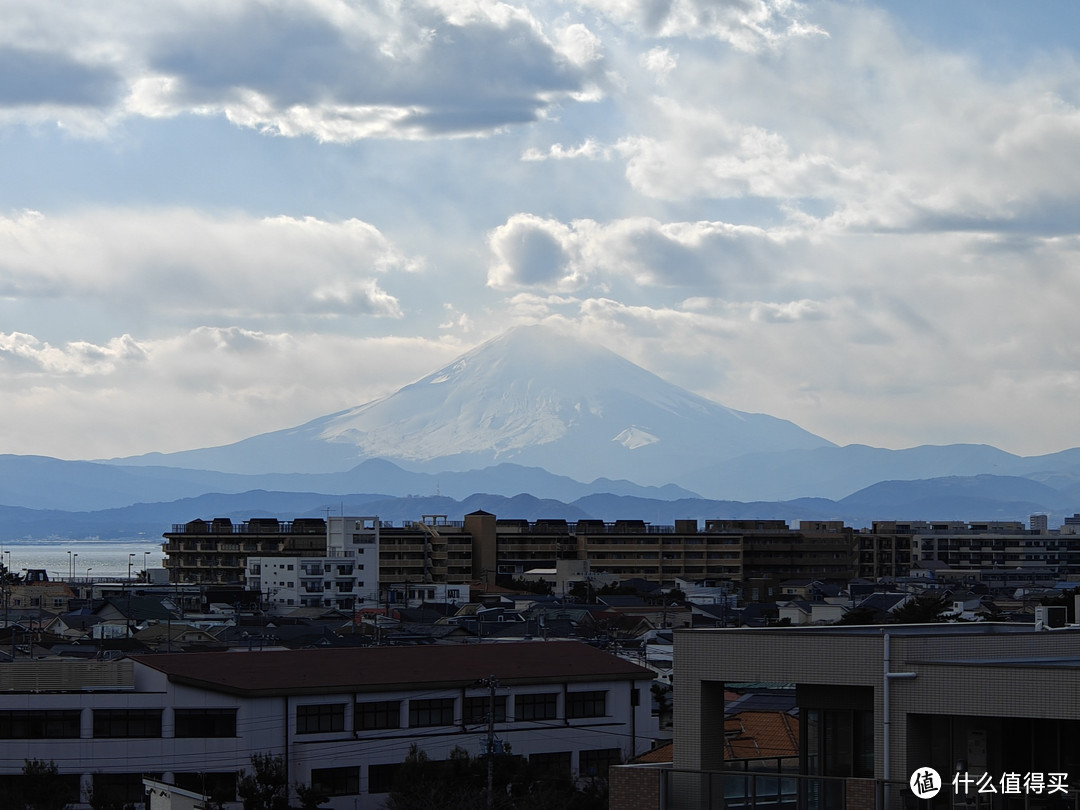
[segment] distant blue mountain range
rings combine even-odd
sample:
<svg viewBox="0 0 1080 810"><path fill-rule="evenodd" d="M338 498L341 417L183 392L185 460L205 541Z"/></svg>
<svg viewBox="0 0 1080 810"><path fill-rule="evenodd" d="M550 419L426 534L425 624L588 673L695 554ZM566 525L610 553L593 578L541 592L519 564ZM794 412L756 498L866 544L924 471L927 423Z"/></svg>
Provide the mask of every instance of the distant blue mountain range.
<svg viewBox="0 0 1080 810"><path fill-rule="evenodd" d="M261 435L227 446L103 461L69 461L37 456L0 456L0 538L153 536L196 517L271 515L286 518L346 510L398 521L435 513L456 518L479 507L508 518L637 518L664 524L680 519L731 517L844 520L858 526L876 519L1022 519L1043 511L1054 521L1080 510L1080 448L1036 457L1019 457L986 445L925 446L895 451L858 445L841 447L774 416L735 411L678 388L613 353L540 327L514 329L388 397L286 430Z"/></svg>

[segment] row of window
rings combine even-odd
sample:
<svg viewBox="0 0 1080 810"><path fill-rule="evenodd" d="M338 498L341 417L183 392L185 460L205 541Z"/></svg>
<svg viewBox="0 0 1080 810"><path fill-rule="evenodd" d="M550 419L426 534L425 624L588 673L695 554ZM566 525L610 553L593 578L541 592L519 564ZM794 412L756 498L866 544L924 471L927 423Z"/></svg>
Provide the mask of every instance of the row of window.
<svg viewBox="0 0 1080 810"><path fill-rule="evenodd" d="M346 703L298 705L296 712L297 734L344 731ZM400 728L402 719L401 700L359 702L354 705L354 729L369 731ZM454 725L456 698L408 700L408 728ZM515 695L513 720L521 722L556 719L558 693L527 693ZM464 698L461 722L466 725L485 724L493 709L493 722L504 723L508 718L506 696L496 696L492 702L486 695ZM565 715L568 720L607 716L607 692L603 690L567 692Z"/></svg>
<svg viewBox="0 0 1080 810"><path fill-rule="evenodd" d="M81 709L67 710L20 710L0 711L0 739L78 739L81 731ZM94 709L93 714L93 738L133 738L162 737L162 709ZM174 709L174 736L178 738L219 737L236 737L236 709Z"/></svg>
<svg viewBox="0 0 1080 810"><path fill-rule="evenodd" d="M65 710L0 710L0 739L78 739L81 735L81 709ZM93 709L93 738L159 738L162 734L162 713L160 709ZM178 709L174 709L174 738L236 737L236 709ZM309 704L296 707L297 733L304 734L344 731L346 704ZM401 728L401 701L357 702L354 707L354 729L359 730L379 730ZM456 698L408 700L408 728L454 725ZM556 718L558 693L520 693L514 697L514 720L519 722L552 720ZM486 723L491 712L495 723L508 722L507 697L503 695L490 700L487 696L465 697L461 723L472 725ZM567 720L607 716L607 691L568 692L565 699Z"/></svg>

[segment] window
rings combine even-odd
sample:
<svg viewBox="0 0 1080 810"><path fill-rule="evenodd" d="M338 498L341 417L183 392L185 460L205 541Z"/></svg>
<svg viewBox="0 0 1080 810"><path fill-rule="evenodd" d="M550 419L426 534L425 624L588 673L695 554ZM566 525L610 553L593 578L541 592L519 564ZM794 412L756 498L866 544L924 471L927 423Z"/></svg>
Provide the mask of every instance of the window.
<svg viewBox="0 0 1080 810"><path fill-rule="evenodd" d="M378 701L374 702L356 703L354 711L354 725L357 730L367 730L396 729L400 727L400 701Z"/></svg>
<svg viewBox="0 0 1080 810"><path fill-rule="evenodd" d="M50 777L50 783L56 786L58 795L57 799L62 800L68 804L75 804L81 801L81 782L79 773L59 773L54 777ZM9 797L5 802L5 807L10 805L12 796L17 796L26 790L28 779L22 773L0 775L0 797Z"/></svg>
<svg viewBox="0 0 1080 810"><path fill-rule="evenodd" d="M175 709L175 738L194 738L198 737L213 738L236 737L236 709Z"/></svg>
<svg viewBox="0 0 1080 810"><path fill-rule="evenodd" d="M605 749L583 750L579 752L579 775L593 777L606 778L609 766L621 764L621 750L617 748Z"/></svg>
<svg viewBox="0 0 1080 810"><path fill-rule="evenodd" d="M465 698L463 714L463 723L468 725L487 723L489 708L489 696L477 696ZM494 723L506 723L507 715L507 696L496 696L494 700Z"/></svg>
<svg viewBox="0 0 1080 810"><path fill-rule="evenodd" d="M389 764L373 764L368 766L368 792L371 794L388 793L392 790L396 775L400 766L399 762Z"/></svg>
<svg viewBox="0 0 1080 810"><path fill-rule="evenodd" d="M37 710L35 711L0 711L0 739L51 739L80 738L80 710Z"/></svg>
<svg viewBox="0 0 1080 810"><path fill-rule="evenodd" d="M296 730L298 734L335 732L344 730L345 704L312 704L308 705L297 705L296 710Z"/></svg>
<svg viewBox="0 0 1080 810"><path fill-rule="evenodd" d="M129 709L97 710L93 710L93 737L98 738L152 738L161 736L161 709Z"/></svg>
<svg viewBox="0 0 1080 810"><path fill-rule="evenodd" d="M339 767L338 768L312 769L310 782L312 789L328 796L354 795L359 793L359 767Z"/></svg>
<svg viewBox="0 0 1080 810"><path fill-rule="evenodd" d="M175 772L174 777L174 783L179 788L206 795L215 798L220 797L223 801L230 802L235 800L237 776L236 772Z"/></svg>
<svg viewBox="0 0 1080 810"><path fill-rule="evenodd" d="M142 782L144 774L140 773L94 773L92 787L95 804L102 799L102 807L110 803L118 804L141 803L145 801L144 788Z"/></svg>
<svg viewBox="0 0 1080 810"><path fill-rule="evenodd" d="M600 690L596 691L571 692L566 695L566 718L581 718L602 717L607 715L606 702L607 691Z"/></svg>
<svg viewBox="0 0 1080 810"><path fill-rule="evenodd" d="M452 725L454 721L454 698L445 698L441 699L409 700L409 727L420 727Z"/></svg>
<svg viewBox="0 0 1080 810"><path fill-rule="evenodd" d="M556 718L557 695L553 693L544 693L540 694L520 694L515 696L515 719L519 721L542 720L548 720Z"/></svg>
<svg viewBox="0 0 1080 810"><path fill-rule="evenodd" d="M565 751L563 752L556 752L534 753L529 756L529 761L540 773L569 777L571 773L571 752Z"/></svg>

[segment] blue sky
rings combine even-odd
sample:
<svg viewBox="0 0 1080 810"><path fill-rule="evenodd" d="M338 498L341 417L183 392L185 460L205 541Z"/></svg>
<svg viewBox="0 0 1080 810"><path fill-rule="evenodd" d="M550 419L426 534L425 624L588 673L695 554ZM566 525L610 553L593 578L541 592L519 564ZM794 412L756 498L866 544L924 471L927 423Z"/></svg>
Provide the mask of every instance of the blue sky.
<svg viewBox="0 0 1080 810"><path fill-rule="evenodd" d="M548 321L608 346L675 383L735 408L784 417L835 442L887 447L979 441L1026 455L1080 446L1080 343L1073 335L1080 292L1080 71L1074 3L793 2L789 0L578 0L355 2L332 0L103 2L78 6L46 0L0 2L0 452L95 458L209 446L288 426L389 393L515 324Z"/></svg>

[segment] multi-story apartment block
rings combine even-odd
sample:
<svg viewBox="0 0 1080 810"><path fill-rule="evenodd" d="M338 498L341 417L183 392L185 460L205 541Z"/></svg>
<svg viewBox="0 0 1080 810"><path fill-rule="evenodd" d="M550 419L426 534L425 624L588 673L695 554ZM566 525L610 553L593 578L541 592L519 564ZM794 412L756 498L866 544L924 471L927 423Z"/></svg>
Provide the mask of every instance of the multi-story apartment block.
<svg viewBox="0 0 1080 810"><path fill-rule="evenodd" d="M872 531L861 530L855 535L858 546L858 577L872 581L887 578L892 579L909 576L912 558L910 534L889 532L884 524L876 525Z"/></svg>
<svg viewBox="0 0 1080 810"><path fill-rule="evenodd" d="M165 566L173 583L236 585L244 583L246 563L248 556L275 556L322 555L326 548L326 522L320 518L302 518L285 522L272 518L253 518L235 525L229 518L216 518L210 521L198 519L172 526L172 531L164 533Z"/></svg>
<svg viewBox="0 0 1080 810"><path fill-rule="evenodd" d="M945 565L954 573L977 579L992 585L1015 586L1036 582L1049 584L1080 579L1080 539L1067 524L1059 531L1037 529L1029 530L1019 521L983 521L979 522L945 521L938 522L916 521L878 521L873 524L873 534L909 539L913 564L934 561Z"/></svg>
<svg viewBox="0 0 1080 810"><path fill-rule="evenodd" d="M301 556L250 556L246 558L245 576L247 589L262 594L264 604L276 607L322 607L348 610L365 601L377 601L379 596L380 523L377 517L333 517L328 517L325 547L321 554L309 554Z"/></svg>
<svg viewBox="0 0 1080 810"><path fill-rule="evenodd" d="M227 520L193 521L166 534L169 569L180 582L230 582L244 580L272 603L348 607L362 599L377 599L379 589L428 584L463 584L474 581L494 582L497 575L522 576L537 570L553 570L575 561L592 575L644 579L673 587L676 580L696 581L718 579L744 583L744 598L752 600L776 598L780 581L791 579L848 579L871 570L887 576L907 574L907 552L902 543L889 541L886 555L883 536L863 536L838 521L803 522L797 529L780 520L707 520L702 530L696 520L677 520L673 526L655 526L641 520L501 520L491 513L478 511L452 522L443 515L427 515L397 527L376 518L337 517L280 523L255 519L236 525ZM869 541L875 550L870 564L860 564L866 555L860 547Z"/></svg>
<svg viewBox="0 0 1080 810"><path fill-rule="evenodd" d="M290 785L309 784L330 795L327 810L373 810L383 805L397 769L413 743L433 761L447 760L456 747L475 755L486 748L489 709L494 708L494 733L517 754L573 774L592 774L647 750L657 730L648 695L653 672L576 641L258 652L163 654L112 662L32 661L12 663L0 670L0 785L19 774L25 760L54 761L74 807L86 808L89 793L112 792L112 800L142 805L144 774L189 791L235 794L237 772L250 769L255 753L283 757Z"/></svg>

